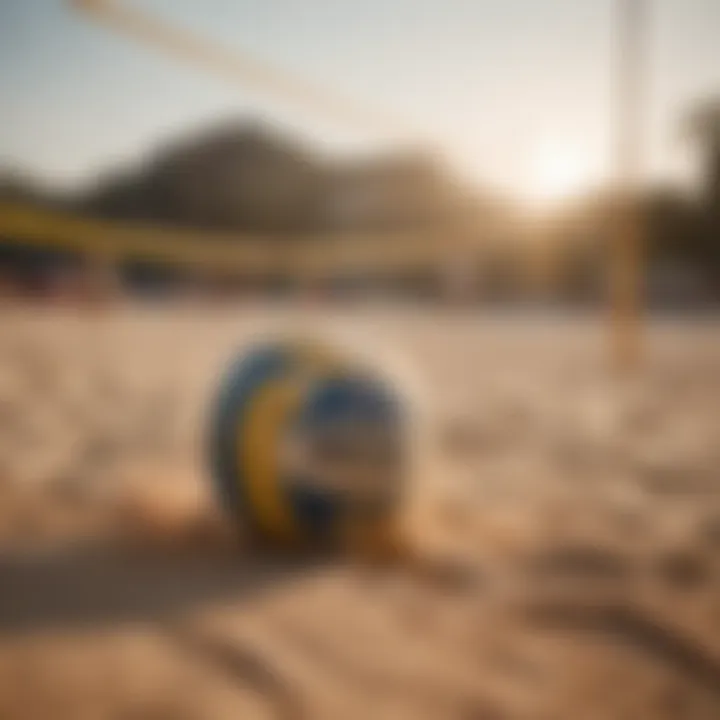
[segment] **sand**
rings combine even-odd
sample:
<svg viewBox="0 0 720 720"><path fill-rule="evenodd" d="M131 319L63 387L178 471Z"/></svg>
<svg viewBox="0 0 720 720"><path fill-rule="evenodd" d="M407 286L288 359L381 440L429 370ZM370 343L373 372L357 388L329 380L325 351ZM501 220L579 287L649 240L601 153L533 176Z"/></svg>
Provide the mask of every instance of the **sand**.
<svg viewBox="0 0 720 720"><path fill-rule="evenodd" d="M608 374L601 317L543 319L452 309L277 307L247 305L221 308L117 307L97 312L15 307L0 310L0 719L128 718L389 718L509 719L520 718L709 718L720 716L720 325L712 319L654 320L648 329L646 365L641 377L621 380ZM220 373L233 353L255 340L260 329L280 325L355 335L382 359L390 351L414 365L424 392L427 426L422 473L408 523L413 541L434 561L429 569L367 567L351 561L318 562L260 557L237 541L213 506L202 449L205 420Z"/></svg>

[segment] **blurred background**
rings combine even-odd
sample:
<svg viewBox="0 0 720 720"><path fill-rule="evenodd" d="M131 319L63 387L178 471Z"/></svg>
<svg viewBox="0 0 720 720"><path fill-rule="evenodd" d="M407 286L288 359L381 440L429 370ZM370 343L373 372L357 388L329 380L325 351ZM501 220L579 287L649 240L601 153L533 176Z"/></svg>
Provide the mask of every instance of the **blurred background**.
<svg viewBox="0 0 720 720"><path fill-rule="evenodd" d="M6 0L0 4L0 718L67 718L717 718L720 714L720 330L720 4L715 0L366 0L236 0ZM355 337L379 358L398 354L416 371L429 408L431 436L419 514L411 522L414 543L451 560L452 572L371 571L344 564L320 567L262 559L237 548L213 507L204 455L205 421L223 368L270 327Z"/></svg>
<svg viewBox="0 0 720 720"><path fill-rule="evenodd" d="M50 216L38 215L31 231L9 216L14 206L106 221L97 231L123 227L141 251L114 243L115 270L128 294L226 285L230 278L236 291L267 293L303 289L441 297L461 288L467 301L598 303L603 298L604 251L615 228L610 219L617 189L619 144L633 143L624 155L641 154L633 169L645 235L646 293L654 305L699 306L718 301L717 243L720 189L717 10L712 2L674 3L649 3L622 39L623 19L613 2L524 4L435 7L432 3L394 3L391 7L315 4L305 7L225 3L5 3L2 27L2 268L7 293L52 293L76 274L81 257ZM215 240L263 250L264 263L236 262L210 278L178 249L173 262L151 263L153 243L166 247L153 230L176 231L199 249ZM331 258L300 281L298 268L282 268L289 243L325 254L330 245Z"/></svg>

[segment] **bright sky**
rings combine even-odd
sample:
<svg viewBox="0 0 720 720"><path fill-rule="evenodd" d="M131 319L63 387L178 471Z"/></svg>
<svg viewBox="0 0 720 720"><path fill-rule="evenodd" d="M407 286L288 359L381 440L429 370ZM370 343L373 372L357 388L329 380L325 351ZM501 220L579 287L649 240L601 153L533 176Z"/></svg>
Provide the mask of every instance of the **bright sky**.
<svg viewBox="0 0 720 720"><path fill-rule="evenodd" d="M607 172L612 150L612 66L616 35L612 26L614 0L204 0L130 0L135 4L235 48L242 48L354 100L407 118L436 139L455 165L466 177L526 196L543 198L599 182ZM250 113L266 115L336 149L354 148L377 138L241 90L117 35L70 12L62 0L1 0L0 5L0 166L22 169L49 182L79 183L120 162L130 162L158 142L211 121ZM647 118L647 168L652 177L686 177L690 161L679 138L678 121L692 101L720 91L720 0L648 0L652 8L651 77Z"/></svg>

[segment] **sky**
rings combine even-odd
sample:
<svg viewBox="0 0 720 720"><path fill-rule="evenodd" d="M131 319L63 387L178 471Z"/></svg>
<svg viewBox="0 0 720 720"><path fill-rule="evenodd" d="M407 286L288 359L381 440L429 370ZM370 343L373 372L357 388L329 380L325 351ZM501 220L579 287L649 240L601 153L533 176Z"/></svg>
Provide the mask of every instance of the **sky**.
<svg viewBox="0 0 720 720"><path fill-rule="evenodd" d="M406 119L438 148L463 178L528 198L600 184L612 171L616 0L182 0L124 0L226 46L241 49L366 107L378 108ZM374 147L385 139L374 130L347 126L295 106L238 87L108 30L71 11L65 0L0 0L0 168L23 171L43 182L70 187L84 184L110 168L131 165L158 144L218 120L260 115L334 153ZM693 175L694 159L679 130L681 117L697 100L720 93L720 0L648 0L651 10L643 148L645 172L650 179L685 181Z"/></svg>

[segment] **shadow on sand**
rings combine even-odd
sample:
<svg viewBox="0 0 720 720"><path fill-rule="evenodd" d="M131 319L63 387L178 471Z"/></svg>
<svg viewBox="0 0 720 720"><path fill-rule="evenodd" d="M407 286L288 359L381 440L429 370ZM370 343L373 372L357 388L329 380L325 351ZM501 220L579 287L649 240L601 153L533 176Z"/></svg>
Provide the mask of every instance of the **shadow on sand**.
<svg viewBox="0 0 720 720"><path fill-rule="evenodd" d="M227 553L157 554L140 555L81 546L37 555L0 555L0 637L4 636L120 624L127 622L155 622L168 620L206 604L236 602L327 569L331 562L324 559L252 559Z"/></svg>

